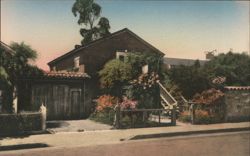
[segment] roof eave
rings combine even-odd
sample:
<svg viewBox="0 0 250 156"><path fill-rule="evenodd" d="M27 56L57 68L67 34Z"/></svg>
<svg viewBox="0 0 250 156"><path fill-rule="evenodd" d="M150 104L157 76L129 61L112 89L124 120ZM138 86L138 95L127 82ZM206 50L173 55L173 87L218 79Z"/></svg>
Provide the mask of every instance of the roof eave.
<svg viewBox="0 0 250 156"><path fill-rule="evenodd" d="M137 35L127 28L125 28L123 29L113 33L106 37L101 38L91 42L85 46L82 46L76 49L71 50L70 52L66 53L51 61L47 63L50 66L58 61L59 61L64 58L82 49L90 46L93 45L93 44L106 39L113 37L115 35L119 34L119 33L127 31L128 32L138 39L138 40L142 41L145 45L153 49L159 54L163 57L165 54L156 48L152 45L147 42Z"/></svg>

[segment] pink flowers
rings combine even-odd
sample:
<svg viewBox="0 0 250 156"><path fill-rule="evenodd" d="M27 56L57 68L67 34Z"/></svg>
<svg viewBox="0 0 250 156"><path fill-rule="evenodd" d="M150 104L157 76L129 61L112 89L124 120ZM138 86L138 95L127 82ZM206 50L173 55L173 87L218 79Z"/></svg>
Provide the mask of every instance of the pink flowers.
<svg viewBox="0 0 250 156"><path fill-rule="evenodd" d="M212 80L213 85L214 84L222 84L226 81L226 77L220 76L216 77Z"/></svg>
<svg viewBox="0 0 250 156"><path fill-rule="evenodd" d="M157 83L159 82L159 75L157 73L153 72L152 73L142 74L136 79L132 80L130 83L133 85L138 85L140 86L145 90L152 87L153 86Z"/></svg>
<svg viewBox="0 0 250 156"><path fill-rule="evenodd" d="M123 97L123 100L120 104L121 109L135 109L137 105L138 102L136 101L131 100L126 97Z"/></svg>

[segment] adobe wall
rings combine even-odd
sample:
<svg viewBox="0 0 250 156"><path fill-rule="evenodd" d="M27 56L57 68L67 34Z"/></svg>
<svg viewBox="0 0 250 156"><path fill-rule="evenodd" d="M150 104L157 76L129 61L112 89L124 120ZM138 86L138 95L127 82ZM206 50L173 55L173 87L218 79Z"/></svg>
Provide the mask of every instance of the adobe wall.
<svg viewBox="0 0 250 156"><path fill-rule="evenodd" d="M225 103L226 109L225 120L230 122L231 121L246 121L246 120L250 121L250 90L229 90L225 92Z"/></svg>

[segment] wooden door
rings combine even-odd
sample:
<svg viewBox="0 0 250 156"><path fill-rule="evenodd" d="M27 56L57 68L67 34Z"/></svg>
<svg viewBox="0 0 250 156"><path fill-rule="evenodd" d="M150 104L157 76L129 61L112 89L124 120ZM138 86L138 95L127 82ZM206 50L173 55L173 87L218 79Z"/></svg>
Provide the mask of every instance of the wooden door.
<svg viewBox="0 0 250 156"><path fill-rule="evenodd" d="M72 89L71 92L71 117L75 119L79 119L80 118L80 114L81 106L80 108L81 104L81 90L79 89Z"/></svg>

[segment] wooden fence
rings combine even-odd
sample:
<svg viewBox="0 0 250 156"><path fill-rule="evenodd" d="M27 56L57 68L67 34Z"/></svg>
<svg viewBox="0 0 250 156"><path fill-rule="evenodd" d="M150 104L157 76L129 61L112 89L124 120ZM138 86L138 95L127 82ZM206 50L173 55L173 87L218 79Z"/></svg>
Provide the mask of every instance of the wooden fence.
<svg viewBox="0 0 250 156"><path fill-rule="evenodd" d="M170 124L175 126L176 124L176 106L174 106L173 109L137 109L125 110L121 110L120 107L116 107L115 112L115 119L114 124L117 129L122 128L122 116L128 115L130 118L130 127L136 127L133 117L133 115L136 115L141 117L142 118L142 122L144 123L149 120L149 117L158 118L154 121L158 120L157 121L159 125L162 123L162 117L166 117L164 118L170 117L171 119L171 120ZM162 115L167 112L171 115Z"/></svg>

